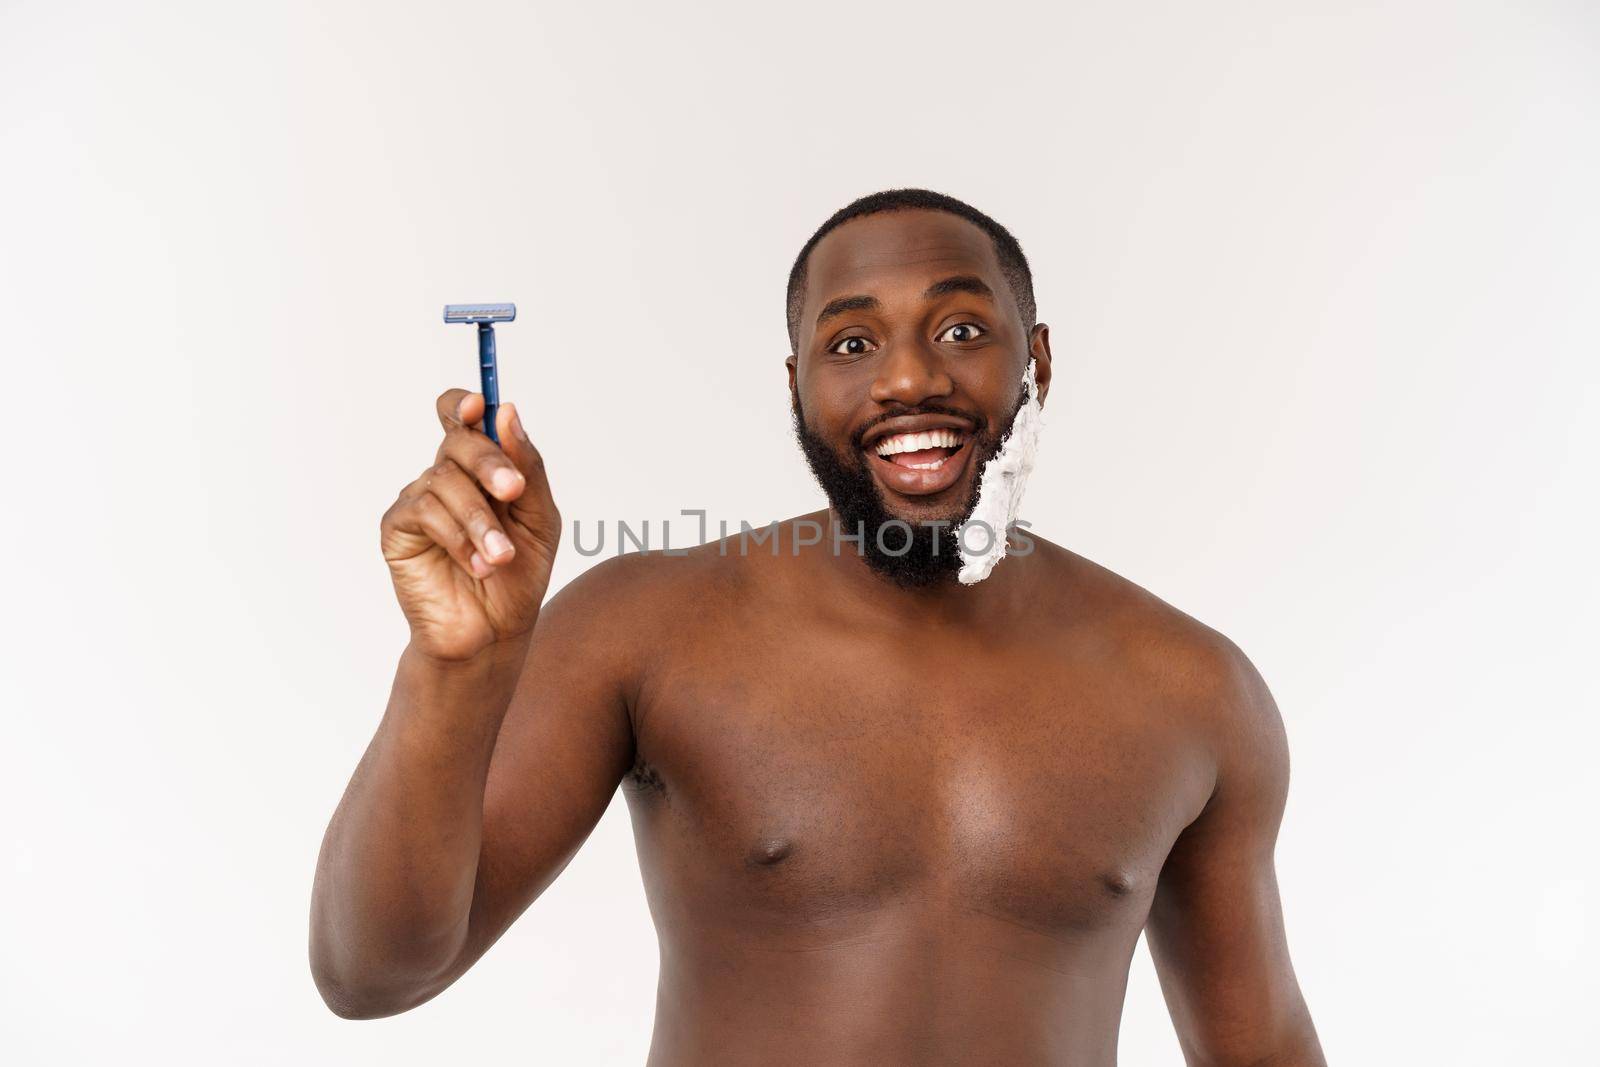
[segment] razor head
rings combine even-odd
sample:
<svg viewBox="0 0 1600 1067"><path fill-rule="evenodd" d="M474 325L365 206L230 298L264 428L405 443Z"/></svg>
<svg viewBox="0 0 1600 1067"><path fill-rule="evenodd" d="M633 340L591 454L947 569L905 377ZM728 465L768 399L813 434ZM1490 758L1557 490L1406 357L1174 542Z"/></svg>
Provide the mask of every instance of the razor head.
<svg viewBox="0 0 1600 1067"><path fill-rule="evenodd" d="M444 306L444 322L449 323L472 323L481 324L513 321L516 316L516 308L514 303L498 303L494 304L468 304L448 305Z"/></svg>

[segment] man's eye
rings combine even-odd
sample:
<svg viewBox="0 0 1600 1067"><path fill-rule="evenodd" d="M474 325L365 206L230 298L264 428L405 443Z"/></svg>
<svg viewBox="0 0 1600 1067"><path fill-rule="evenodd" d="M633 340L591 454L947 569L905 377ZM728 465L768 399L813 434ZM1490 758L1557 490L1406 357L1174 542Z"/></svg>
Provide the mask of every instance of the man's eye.
<svg viewBox="0 0 1600 1067"><path fill-rule="evenodd" d="M859 336L851 336L843 339L834 345L829 351L836 354L845 355L861 355L870 352L874 346L867 338Z"/></svg>
<svg viewBox="0 0 1600 1067"><path fill-rule="evenodd" d="M949 343L967 343L975 340L986 333L984 329L973 323L959 323L948 328L937 336L936 340Z"/></svg>

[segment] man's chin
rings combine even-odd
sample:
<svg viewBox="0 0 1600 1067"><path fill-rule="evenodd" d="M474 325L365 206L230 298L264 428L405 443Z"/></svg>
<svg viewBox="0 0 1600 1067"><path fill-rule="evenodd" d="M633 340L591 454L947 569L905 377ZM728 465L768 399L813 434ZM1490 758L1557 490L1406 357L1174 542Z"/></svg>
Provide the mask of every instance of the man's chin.
<svg viewBox="0 0 1600 1067"><path fill-rule="evenodd" d="M883 512L885 521L900 521L911 527L928 526L954 530L967 520L972 510L965 500L958 500L953 497L942 502L896 500L886 496Z"/></svg>
<svg viewBox="0 0 1600 1067"><path fill-rule="evenodd" d="M842 529L841 536L853 538L871 569L902 587L925 587L947 580L953 582L961 564L954 530L970 516L977 502L975 463L970 444L945 459L950 469L908 476L893 469L892 461L860 451L840 452L809 430L796 403L795 422L797 440ZM979 458L993 454L989 448Z"/></svg>

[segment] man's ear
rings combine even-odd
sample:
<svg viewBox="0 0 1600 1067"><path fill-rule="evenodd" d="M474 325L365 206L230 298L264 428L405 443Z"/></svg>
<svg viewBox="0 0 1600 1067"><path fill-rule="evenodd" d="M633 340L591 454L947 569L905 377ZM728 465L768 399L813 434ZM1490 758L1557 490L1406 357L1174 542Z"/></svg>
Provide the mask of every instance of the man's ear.
<svg viewBox="0 0 1600 1067"><path fill-rule="evenodd" d="M1035 360L1035 378L1038 389L1039 401L1042 407L1047 395L1051 378L1051 354L1049 340L1049 329L1046 324L1040 323L1034 326L1030 332L1029 345L1029 356Z"/></svg>
<svg viewBox="0 0 1600 1067"><path fill-rule="evenodd" d="M791 353L785 360L791 397L795 396L797 385L796 375L797 373L797 356Z"/></svg>

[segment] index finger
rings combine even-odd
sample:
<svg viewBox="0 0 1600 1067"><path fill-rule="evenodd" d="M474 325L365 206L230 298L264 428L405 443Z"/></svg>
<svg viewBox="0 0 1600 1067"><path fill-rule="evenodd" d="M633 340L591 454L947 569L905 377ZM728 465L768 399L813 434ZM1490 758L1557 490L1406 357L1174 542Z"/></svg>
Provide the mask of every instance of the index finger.
<svg viewBox="0 0 1600 1067"><path fill-rule="evenodd" d="M436 411L442 427L447 431L456 427L471 426L473 422L481 420L483 412L479 410L476 419L469 420L464 414L464 409L470 407L472 398L481 398L480 394L461 388L452 388L440 394L436 402Z"/></svg>

